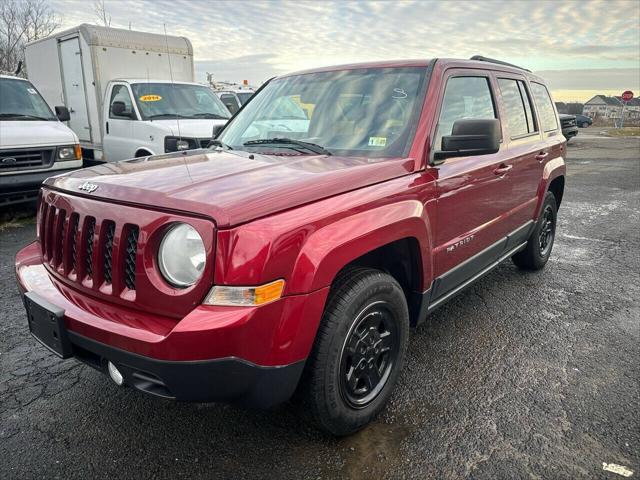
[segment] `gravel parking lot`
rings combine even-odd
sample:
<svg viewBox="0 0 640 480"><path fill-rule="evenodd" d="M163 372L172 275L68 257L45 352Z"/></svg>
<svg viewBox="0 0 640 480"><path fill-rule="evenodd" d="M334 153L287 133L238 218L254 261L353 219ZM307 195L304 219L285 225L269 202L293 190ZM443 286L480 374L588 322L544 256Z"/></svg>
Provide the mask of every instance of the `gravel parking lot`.
<svg viewBox="0 0 640 480"><path fill-rule="evenodd" d="M373 425L350 438L328 438L303 422L290 404L265 412L223 405L180 404L149 397L130 389L120 389L99 373L72 360L61 362L28 335L22 304L15 285L13 262L16 251L34 238L33 221L0 230L0 478L341 478L624 478L603 470L603 463L616 463L640 475L640 325L640 138L605 138L588 129L569 143L567 190L559 214L558 234L551 261L541 273L523 273L508 262L434 314L411 337L408 364L389 407Z"/></svg>

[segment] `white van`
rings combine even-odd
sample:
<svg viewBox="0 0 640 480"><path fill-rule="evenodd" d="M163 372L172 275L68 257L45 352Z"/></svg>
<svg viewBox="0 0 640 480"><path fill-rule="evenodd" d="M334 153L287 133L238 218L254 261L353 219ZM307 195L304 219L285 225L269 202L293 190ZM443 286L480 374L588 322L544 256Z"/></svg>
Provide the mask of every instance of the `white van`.
<svg viewBox="0 0 640 480"><path fill-rule="evenodd" d="M26 201L36 197L41 183L48 177L82 167L81 149L77 135L59 120L68 120L69 114L65 107L56 107L56 116L32 84L24 79L0 74L0 206Z"/></svg>
<svg viewBox="0 0 640 480"><path fill-rule="evenodd" d="M230 115L223 103L208 87L195 83L192 45L187 38L83 24L28 44L25 51L27 71L30 79L40 90L50 105L62 103L68 107L70 114L69 125L79 137L85 159L100 161L113 161L179 150L193 149L208 145L212 135L224 126Z"/></svg>

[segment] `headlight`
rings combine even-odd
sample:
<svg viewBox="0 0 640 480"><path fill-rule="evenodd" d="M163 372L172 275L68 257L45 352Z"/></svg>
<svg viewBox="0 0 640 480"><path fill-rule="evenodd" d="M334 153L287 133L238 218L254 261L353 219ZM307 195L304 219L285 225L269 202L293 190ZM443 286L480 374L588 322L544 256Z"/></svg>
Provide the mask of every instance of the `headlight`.
<svg viewBox="0 0 640 480"><path fill-rule="evenodd" d="M82 159L81 148L79 144L75 144L77 145L58 147L57 150L57 159L62 161L73 160L78 160Z"/></svg>
<svg viewBox="0 0 640 480"><path fill-rule="evenodd" d="M179 288L185 288L194 284L202 275L206 262L206 255L204 243L197 231L190 225L183 223L177 223L168 230L161 241L158 256L158 261L160 270L165 279L172 285Z"/></svg>
<svg viewBox="0 0 640 480"><path fill-rule="evenodd" d="M167 136L164 141L165 147L165 152L169 152L182 151L191 149L195 149L199 148L199 143L196 139L192 138L178 137Z"/></svg>

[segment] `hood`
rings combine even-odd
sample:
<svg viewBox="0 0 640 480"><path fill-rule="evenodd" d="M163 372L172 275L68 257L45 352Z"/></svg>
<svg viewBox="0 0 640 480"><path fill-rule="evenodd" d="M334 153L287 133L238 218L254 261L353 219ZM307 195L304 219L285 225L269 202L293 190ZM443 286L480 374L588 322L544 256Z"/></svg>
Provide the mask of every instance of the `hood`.
<svg viewBox="0 0 640 480"><path fill-rule="evenodd" d="M102 165L47 179L46 184L55 188L106 200L158 207L164 209L198 214L214 219L220 228L226 228L293 207L410 173L414 166L414 159L374 159L332 156L272 156L217 150L198 150L186 154L180 153L147 157ZM78 188L85 182L95 184L98 188L88 195Z"/></svg>
<svg viewBox="0 0 640 480"><path fill-rule="evenodd" d="M78 143L78 138L66 125L58 121L6 121L2 120L0 123L0 148L17 148L37 146L52 146Z"/></svg>
<svg viewBox="0 0 640 480"><path fill-rule="evenodd" d="M214 126L222 126L226 124L228 120L216 119L182 119L178 120L172 119L162 119L160 120L147 121L152 125L158 126L173 136L179 136L191 138L211 138Z"/></svg>

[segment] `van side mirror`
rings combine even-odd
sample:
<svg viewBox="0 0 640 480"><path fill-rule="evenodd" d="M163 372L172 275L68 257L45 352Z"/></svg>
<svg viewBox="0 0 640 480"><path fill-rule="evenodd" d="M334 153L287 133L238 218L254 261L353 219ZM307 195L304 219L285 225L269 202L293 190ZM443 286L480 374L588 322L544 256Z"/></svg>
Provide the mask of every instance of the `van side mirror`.
<svg viewBox="0 0 640 480"><path fill-rule="evenodd" d="M63 122L71 120L70 119L70 113L67 107L65 106L56 106L54 107L56 116L57 117L59 121Z"/></svg>
<svg viewBox="0 0 640 480"><path fill-rule="evenodd" d="M126 117L130 118L133 116L131 112L127 112L126 109L125 103L120 101L114 101L111 107L111 113L116 116L122 117Z"/></svg>
<svg viewBox="0 0 640 480"><path fill-rule="evenodd" d="M482 155L494 153L499 151L501 139L501 132L500 121L497 119L461 119L454 122L451 135L441 137L442 141L441 150L434 153L434 160L443 160L450 157Z"/></svg>

